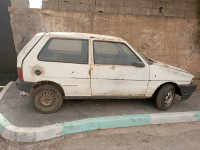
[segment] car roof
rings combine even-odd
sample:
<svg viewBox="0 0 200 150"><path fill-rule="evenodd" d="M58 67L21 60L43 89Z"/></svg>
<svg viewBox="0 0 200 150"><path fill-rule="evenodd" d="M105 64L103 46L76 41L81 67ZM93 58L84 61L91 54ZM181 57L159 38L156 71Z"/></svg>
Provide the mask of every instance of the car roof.
<svg viewBox="0 0 200 150"><path fill-rule="evenodd" d="M70 32L48 32L43 35L47 36L60 37L67 38L71 38L86 39L95 38L97 39L108 40L121 41L125 41L122 39L117 37L105 35L96 34L86 33Z"/></svg>

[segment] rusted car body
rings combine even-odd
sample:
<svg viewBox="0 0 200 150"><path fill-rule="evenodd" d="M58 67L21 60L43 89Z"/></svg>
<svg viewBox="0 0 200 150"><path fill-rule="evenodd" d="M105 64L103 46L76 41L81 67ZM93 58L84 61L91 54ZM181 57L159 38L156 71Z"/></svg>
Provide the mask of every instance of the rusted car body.
<svg viewBox="0 0 200 150"><path fill-rule="evenodd" d="M184 70L149 59L140 54L124 40L116 37L93 34L79 33L70 33L52 32L50 33L39 33L27 44L19 54L17 60L17 64L19 79L17 82L17 86L22 94L26 94L30 96L35 104L36 108L43 112L53 112L55 107L51 109L47 106L50 106L57 102L58 96L56 96L56 92L60 92L63 98L76 98L74 97L88 98L92 97L99 98L99 97L108 98L112 97L119 98L145 98L156 97L162 89L161 96L164 102L157 102L158 109L165 110L170 107L174 99L175 93L179 94L184 99L188 99L192 93L196 90L196 84L192 83L194 76ZM48 93L48 89L46 86L46 95L39 92L33 92L38 88L47 85L51 85L50 91L53 93ZM168 102L169 107L160 108L158 107ZM52 91L53 86L58 90L56 91ZM167 88L169 93L165 92Z"/></svg>

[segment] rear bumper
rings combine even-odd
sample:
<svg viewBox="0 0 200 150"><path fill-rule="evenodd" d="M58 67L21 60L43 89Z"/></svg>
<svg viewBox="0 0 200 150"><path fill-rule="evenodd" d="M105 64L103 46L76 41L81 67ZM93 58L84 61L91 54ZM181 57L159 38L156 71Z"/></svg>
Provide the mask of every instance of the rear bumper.
<svg viewBox="0 0 200 150"><path fill-rule="evenodd" d="M180 89L182 98L182 100L184 100L188 99L197 88L197 84L191 83L193 84L185 85L180 85Z"/></svg>
<svg viewBox="0 0 200 150"><path fill-rule="evenodd" d="M21 80L17 79L16 84L17 88L22 92L29 93L33 86L33 83L29 82L19 81Z"/></svg>

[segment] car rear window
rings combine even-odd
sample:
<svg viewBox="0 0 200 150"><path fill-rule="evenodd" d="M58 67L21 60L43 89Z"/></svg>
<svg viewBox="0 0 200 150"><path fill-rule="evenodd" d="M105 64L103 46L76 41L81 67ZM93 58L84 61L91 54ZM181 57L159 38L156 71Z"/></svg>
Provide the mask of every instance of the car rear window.
<svg viewBox="0 0 200 150"><path fill-rule="evenodd" d="M77 63L84 64L88 63L88 40L80 39L65 39L51 38L53 39L49 39L49 40L45 45L41 51L38 56L38 60L43 61L58 62L73 63Z"/></svg>

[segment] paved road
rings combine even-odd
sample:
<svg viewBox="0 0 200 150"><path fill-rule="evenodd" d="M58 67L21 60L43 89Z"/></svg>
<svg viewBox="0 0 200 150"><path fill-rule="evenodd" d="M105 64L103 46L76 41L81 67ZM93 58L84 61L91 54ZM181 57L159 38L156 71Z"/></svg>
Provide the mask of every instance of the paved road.
<svg viewBox="0 0 200 150"><path fill-rule="evenodd" d="M194 123L180 123L174 124L156 125L142 126L121 128L104 130L97 130L80 133L68 135L61 137L45 141L32 143L18 143L12 142L5 140L0 137L0 149L3 150L37 150L96 150L199 150L200 144L200 122Z"/></svg>
<svg viewBox="0 0 200 150"><path fill-rule="evenodd" d="M19 94L19 92L16 87L14 82L5 94L0 104L0 112L14 125L20 127L37 127L42 126L69 121L86 118L107 116L122 115L144 114L149 113L162 113L155 107L155 101L147 99L145 100L116 100L112 99L108 100L65 100L61 109L57 112L53 114L42 114L36 111L28 100L27 98L22 98ZM165 112L174 112L195 111L200 110L200 89L192 95L190 99L186 101L180 102L180 97L177 97L171 109Z"/></svg>

